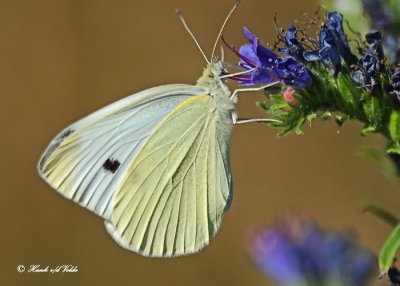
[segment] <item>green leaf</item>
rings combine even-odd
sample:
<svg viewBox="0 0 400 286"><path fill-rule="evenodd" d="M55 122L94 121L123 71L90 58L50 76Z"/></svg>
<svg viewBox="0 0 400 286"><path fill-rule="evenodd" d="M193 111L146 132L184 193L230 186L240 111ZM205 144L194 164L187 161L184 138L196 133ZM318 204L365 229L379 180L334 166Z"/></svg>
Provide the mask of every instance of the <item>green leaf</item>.
<svg viewBox="0 0 400 286"><path fill-rule="evenodd" d="M368 202L365 202L362 206L362 212L368 212L374 215L383 221L394 227L398 225L400 222L398 218L387 210L380 208L380 207Z"/></svg>
<svg viewBox="0 0 400 286"><path fill-rule="evenodd" d="M397 252L400 246L400 225L397 225L387 239L382 248L379 255L379 265L382 272L387 272L387 271L390 267L394 258L395 258Z"/></svg>
<svg viewBox="0 0 400 286"><path fill-rule="evenodd" d="M373 160L378 163L385 173L389 174L395 177L399 176L398 175L397 169L395 165L392 160L389 159L388 156L379 150L372 148L363 148L359 150L359 155L362 155L367 157Z"/></svg>

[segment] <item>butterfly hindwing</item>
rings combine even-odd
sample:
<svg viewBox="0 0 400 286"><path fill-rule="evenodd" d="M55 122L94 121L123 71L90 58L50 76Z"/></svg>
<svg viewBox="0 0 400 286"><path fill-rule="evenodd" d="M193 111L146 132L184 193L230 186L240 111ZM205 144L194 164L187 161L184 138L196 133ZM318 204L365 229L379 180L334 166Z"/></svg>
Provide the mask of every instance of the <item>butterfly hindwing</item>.
<svg viewBox="0 0 400 286"><path fill-rule="evenodd" d="M217 130L220 123L215 101L211 96L200 95L191 98L182 103L162 121L146 142L133 162L124 173L124 177L120 182L114 199L111 219L106 221L106 227L116 241L124 247L147 256L174 256L195 252L207 245L210 239L216 233L231 195L231 176L229 164L229 147L221 146Z"/></svg>
<svg viewBox="0 0 400 286"><path fill-rule="evenodd" d="M122 180L151 134L164 118L180 104L190 98L203 92L203 88L187 85L167 85L149 89L118 101L103 108L69 126L58 135L50 144L44 153L38 165L39 173L50 185L64 196L78 203L106 219L110 218L112 207L112 199Z"/></svg>

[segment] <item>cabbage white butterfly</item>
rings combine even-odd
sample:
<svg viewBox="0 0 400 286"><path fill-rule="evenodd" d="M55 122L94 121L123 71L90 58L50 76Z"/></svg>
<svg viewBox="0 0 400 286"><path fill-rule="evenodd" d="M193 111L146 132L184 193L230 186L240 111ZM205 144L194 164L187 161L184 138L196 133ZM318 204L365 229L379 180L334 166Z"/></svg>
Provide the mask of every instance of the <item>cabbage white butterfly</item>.
<svg viewBox="0 0 400 286"><path fill-rule="evenodd" d="M65 197L92 211L104 219L107 231L123 247L146 256L169 257L193 253L203 248L217 231L224 213L229 207L232 196L232 178L230 164L230 145L232 124L256 120L239 121L236 115L235 105L237 89L232 95L222 80L225 69L222 60L212 57L196 85L174 84L151 88L127 97L105 107L67 127L52 140L39 161L38 171L46 182ZM222 25L218 40L227 21L237 6L238 1ZM200 47L181 16L183 24L196 43ZM213 55L217 44L218 39L214 46Z"/></svg>

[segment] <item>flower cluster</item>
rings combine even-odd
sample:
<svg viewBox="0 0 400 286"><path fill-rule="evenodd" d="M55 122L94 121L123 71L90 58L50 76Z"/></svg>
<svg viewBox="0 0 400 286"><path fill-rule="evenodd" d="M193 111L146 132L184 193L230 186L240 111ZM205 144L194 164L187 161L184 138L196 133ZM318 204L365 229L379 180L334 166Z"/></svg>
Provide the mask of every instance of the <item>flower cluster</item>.
<svg viewBox="0 0 400 286"><path fill-rule="evenodd" d="M344 16L337 11L327 12L320 24L313 22L314 28L318 28L316 35L307 32L307 28L303 28L290 24L287 30L281 29L278 34L278 41L271 50L260 43L259 38L244 27L244 34L248 42L237 51L232 49L239 57L240 72L231 77L244 86L263 85L280 85L282 89L279 94L273 94L277 89L265 89L267 101L259 105L269 114L273 126L282 128L281 135L293 130L302 134L302 127L307 120L312 120L320 116L325 119L335 116L336 123L340 124L349 119L357 119L365 123L362 135L378 131L389 139L388 153L400 153L400 69L395 62L400 50L400 44L397 44L397 50L387 46L388 41L383 31L373 30L362 38L353 32L352 46L344 27ZM364 5L370 12L372 21L378 29L386 26L375 20L388 11L371 7L382 1L363 0ZM396 30L390 25L389 33L394 34Z"/></svg>
<svg viewBox="0 0 400 286"><path fill-rule="evenodd" d="M351 23L339 12L331 11L322 16L310 17L309 24L299 25L290 24L286 30L278 27L278 23L275 18L278 42L272 48L268 48L260 43L258 37L250 32L248 28L244 28L244 34L248 42L237 51L232 48L239 58L239 72L232 74L231 78L246 86L265 85L265 101L258 104L267 112L271 126L281 128L280 135L293 131L300 135L306 122L319 118L326 120L333 117L340 127L346 120L355 119L365 124L360 134L378 133L387 139L386 152L397 168L397 174L400 174L400 6L397 0L346 0L347 7L352 7L358 2L363 9L364 14L369 20L370 27L367 33L359 34L351 28ZM285 227L275 226L260 233L255 246L255 256L258 263L263 269L283 285L326 285L320 279L339 279L338 283L330 281L332 285L364 285L364 279L372 266L370 260L356 248L353 242L340 236L326 234L311 223L301 224L294 232L290 221ZM394 224L395 228L382 249L379 259L379 264L383 273L389 269L400 243L400 228L399 219L385 210L374 207L374 211L369 211Z"/></svg>
<svg viewBox="0 0 400 286"><path fill-rule="evenodd" d="M256 263L263 271L280 285L295 286L299 285L320 286L328 285L351 286L356 285L361 286L366 285L373 275L376 268L375 259L371 252L357 245L356 241L350 237L342 234L323 230L311 221L304 221L296 217L289 217L281 222L268 228L262 229L255 234L250 245L250 252Z"/></svg>
<svg viewBox="0 0 400 286"><path fill-rule="evenodd" d="M312 86L312 80L311 73L303 63L307 62L320 61L336 74L337 74L341 66L341 57L348 65L355 64L357 60L351 51L344 32L343 25L343 16L337 12L329 12L327 15L327 23L322 24L318 42L310 38L310 43L315 49L307 51L302 42L297 38L298 30L293 24L289 25L288 30L283 37L284 46L277 50L284 55L280 57L273 51L261 45L258 38L245 27L243 32L249 43L242 46L237 54L241 60L240 65L249 73L234 78L240 83L247 85L268 84L278 81L284 85L303 88Z"/></svg>

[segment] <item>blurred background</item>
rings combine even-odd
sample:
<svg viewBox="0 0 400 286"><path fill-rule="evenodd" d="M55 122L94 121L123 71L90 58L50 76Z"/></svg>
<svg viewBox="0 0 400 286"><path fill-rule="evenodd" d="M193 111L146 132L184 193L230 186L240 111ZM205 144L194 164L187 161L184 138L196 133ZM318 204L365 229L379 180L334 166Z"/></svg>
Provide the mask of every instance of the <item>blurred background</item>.
<svg viewBox="0 0 400 286"><path fill-rule="evenodd" d="M367 199L397 212L399 206L393 198L398 196L399 184L397 180L384 175L377 164L356 154L361 146L383 147L385 143L378 135L362 138L359 134L361 126L358 122L347 123L340 129L332 122L314 122L312 128L306 127L302 136L289 135L283 138L275 137L278 130L259 124L235 126L232 143L232 166L235 184L233 206L225 216L220 230L209 246L198 254L174 259L147 259L119 247L106 232L100 218L57 194L36 174L37 161L51 139L67 125L105 105L140 90L167 83L195 83L206 64L173 12L177 7L183 12L190 26L208 55L220 27L234 0L201 1L167 0L163 1L49 0L36 1L0 0L0 107L1 187L0 214L2 218L2 233L0 237L0 285L239 285L274 285L253 264L246 250L247 237L253 228L274 222L277 217L291 211L315 220L328 229L356 232L362 244L377 253L391 229L373 216L360 213L360 203ZM266 43L274 43L275 33L272 23L273 15L277 10L280 23L285 26L294 19L304 20L303 12L313 13L318 7L317 0L244 0L223 33L227 41L238 47L245 42L241 29L245 24ZM243 117L258 117L264 115L254 104L263 99L261 92L240 95L237 112ZM68 264L78 266L78 273L18 273L16 269L19 264L27 266L34 264L54 266ZM234 63L238 60L227 50L228 61Z"/></svg>

